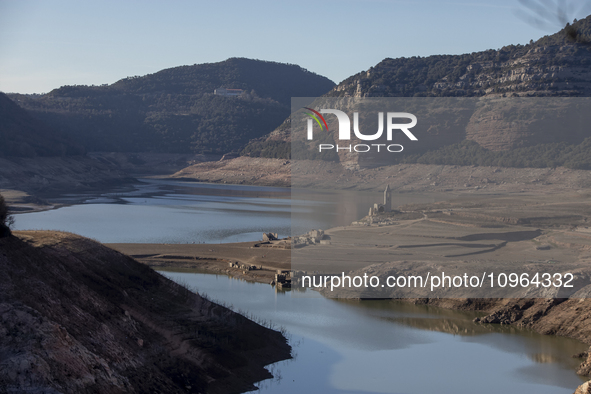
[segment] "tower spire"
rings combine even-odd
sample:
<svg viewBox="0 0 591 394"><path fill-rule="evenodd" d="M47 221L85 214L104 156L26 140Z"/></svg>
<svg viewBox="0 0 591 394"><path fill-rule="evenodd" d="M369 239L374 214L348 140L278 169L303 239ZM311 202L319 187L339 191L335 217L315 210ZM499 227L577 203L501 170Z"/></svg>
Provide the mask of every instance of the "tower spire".
<svg viewBox="0 0 591 394"><path fill-rule="evenodd" d="M384 194L384 211L387 212L391 212L391 205L392 207L391 198L391 190L388 183L385 189Z"/></svg>

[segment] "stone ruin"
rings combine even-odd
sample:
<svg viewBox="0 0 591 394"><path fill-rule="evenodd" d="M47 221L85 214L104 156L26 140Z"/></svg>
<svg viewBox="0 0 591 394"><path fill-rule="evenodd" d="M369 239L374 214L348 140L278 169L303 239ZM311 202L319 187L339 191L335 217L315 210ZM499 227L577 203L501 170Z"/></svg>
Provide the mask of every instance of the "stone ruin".
<svg viewBox="0 0 591 394"><path fill-rule="evenodd" d="M275 286L279 289L291 289L292 276L290 270L284 270L278 269L275 275L274 279L270 284Z"/></svg>
<svg viewBox="0 0 591 394"><path fill-rule="evenodd" d="M293 238L293 243L294 247L299 247L307 245L320 244L330 244L330 241L327 240L323 230L317 229L319 230L312 230L304 235L298 236Z"/></svg>
<svg viewBox="0 0 591 394"><path fill-rule="evenodd" d="M254 265L251 265L238 262L229 262L228 265L231 268L241 269L246 271L250 271L260 269L258 270L262 269L262 266L258 267Z"/></svg>
<svg viewBox="0 0 591 394"><path fill-rule="evenodd" d="M263 233L262 237L262 241L264 242L268 242L278 240L278 233Z"/></svg>
<svg viewBox="0 0 591 394"><path fill-rule="evenodd" d="M278 233L272 233L262 233L262 241L254 244L254 247L259 247L281 249L291 249L291 237L289 237L282 239L279 238Z"/></svg>
<svg viewBox="0 0 591 394"><path fill-rule="evenodd" d="M374 216L380 213L392 212L392 203L391 190L388 184L386 188L384 191L384 200L383 204L375 203L373 207L370 207L368 216Z"/></svg>

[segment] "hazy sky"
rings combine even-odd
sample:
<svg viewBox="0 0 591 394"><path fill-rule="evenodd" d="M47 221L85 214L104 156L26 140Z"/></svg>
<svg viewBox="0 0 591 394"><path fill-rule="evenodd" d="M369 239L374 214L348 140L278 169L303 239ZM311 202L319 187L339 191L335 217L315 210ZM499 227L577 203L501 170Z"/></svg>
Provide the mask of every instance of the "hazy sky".
<svg viewBox="0 0 591 394"><path fill-rule="evenodd" d="M516 10L524 8L515 0L406 0L226 1L59 1L0 0L0 91L27 93L47 92L62 85L111 83L128 76L143 75L174 66L222 61L230 57L244 57L296 64L338 82L353 74L369 68L385 58L467 53L519 43L523 44L559 30L558 24L544 29L536 28L517 16ZM591 12L588 8L570 12L569 18L582 18Z"/></svg>

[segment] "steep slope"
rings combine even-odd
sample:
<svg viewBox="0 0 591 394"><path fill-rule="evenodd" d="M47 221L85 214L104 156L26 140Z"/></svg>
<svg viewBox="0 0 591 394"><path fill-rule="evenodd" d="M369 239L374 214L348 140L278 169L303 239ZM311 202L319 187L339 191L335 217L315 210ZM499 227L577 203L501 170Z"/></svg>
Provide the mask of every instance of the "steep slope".
<svg viewBox="0 0 591 394"><path fill-rule="evenodd" d="M566 27L553 35L544 37L527 45L509 45L499 49L460 55L441 55L395 59L387 58L372 68L347 78L323 97L342 98L389 97L444 97L473 98L472 105L480 97L493 99L519 97L591 97L591 16ZM428 130L420 130L421 144L414 151L406 147L403 155L390 155L381 164L412 163L461 165L491 165L511 167L554 167L562 165L572 168L591 168L591 157L587 148L591 142L584 128L565 128L563 119L577 118L581 125L591 121L588 116L589 108L582 110L566 102L559 120L554 113L539 112L534 122L515 122L523 114L529 115L535 107L532 101L510 101L504 108L501 104L494 111L484 112L477 108L454 108L453 121L440 122ZM252 142L242 151L242 155L279 158L290 158L291 126L289 118L273 132ZM364 163L354 162L364 155L338 154L323 158L340 161L349 168L364 167ZM334 143L337 127L329 127L332 132L325 143Z"/></svg>
<svg viewBox="0 0 591 394"><path fill-rule="evenodd" d="M2 392L88 393L136 393L155 392L178 393L223 393L242 392L253 388L252 383L270 377L263 365L290 357L290 349L281 333L265 328L174 283L147 267L128 257L88 239L70 234L51 232L15 232L16 237L0 238L0 388Z"/></svg>
<svg viewBox="0 0 591 394"><path fill-rule="evenodd" d="M82 145L78 144L59 130L38 119L28 111L20 107L5 94L0 92L0 189L15 189L32 193L53 192L59 189L76 190L117 185L135 180L111 163L103 162L84 156L85 151Z"/></svg>
<svg viewBox="0 0 591 394"><path fill-rule="evenodd" d="M179 67L168 69L141 77L132 77L121 80L111 85L93 86L65 86L41 96L13 95L22 107L32 111L43 120L65 131L71 139L82 144L90 151L193 153L214 153L221 154L241 149L248 141L270 132L289 115L290 97L295 96L317 96L325 93L335 85L330 80L294 65L239 58L232 58L222 62ZM214 91L219 88L243 90L236 96L215 95Z"/></svg>
<svg viewBox="0 0 591 394"><path fill-rule="evenodd" d="M387 58L375 66L348 78L335 87L327 96L346 97L464 97L489 95L496 96L591 96L591 46L570 40L567 33L573 29L577 31L580 39L586 40L591 39L591 15L550 36L546 36L527 45L508 45L498 50L490 50L461 55L441 55L395 59Z"/></svg>
<svg viewBox="0 0 591 394"><path fill-rule="evenodd" d="M0 92L0 156L28 157L45 156L55 156L76 155L84 153L82 146L73 143L66 138L60 133L32 116L29 112L21 108L15 103L5 94Z"/></svg>

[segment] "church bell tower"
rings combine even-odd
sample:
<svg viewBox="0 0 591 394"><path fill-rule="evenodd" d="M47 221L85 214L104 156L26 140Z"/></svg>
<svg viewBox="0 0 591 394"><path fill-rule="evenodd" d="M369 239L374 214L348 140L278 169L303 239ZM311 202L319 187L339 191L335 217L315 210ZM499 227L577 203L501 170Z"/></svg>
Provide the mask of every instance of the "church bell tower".
<svg viewBox="0 0 591 394"><path fill-rule="evenodd" d="M384 211L387 212L391 212L392 207L391 194L391 190L389 187L389 185L388 184L384 192Z"/></svg>

